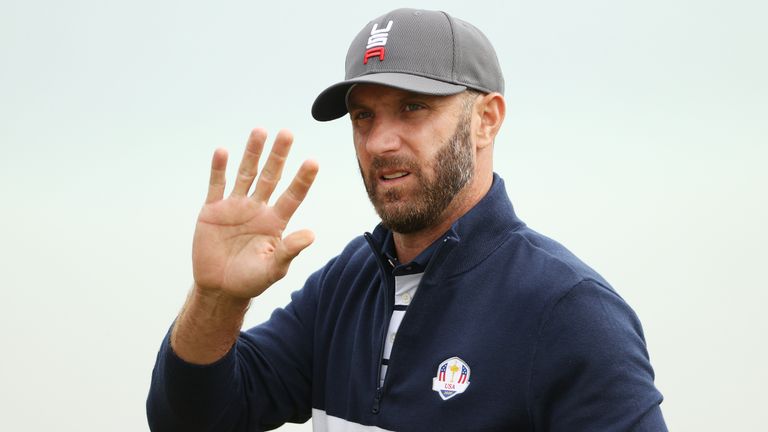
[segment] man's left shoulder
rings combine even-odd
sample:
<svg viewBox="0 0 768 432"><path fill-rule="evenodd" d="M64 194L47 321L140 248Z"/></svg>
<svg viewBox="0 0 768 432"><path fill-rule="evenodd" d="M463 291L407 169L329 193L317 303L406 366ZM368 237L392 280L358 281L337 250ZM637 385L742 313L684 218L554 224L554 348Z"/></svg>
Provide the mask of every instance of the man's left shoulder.
<svg viewBox="0 0 768 432"><path fill-rule="evenodd" d="M593 283L601 288L615 293L610 284L596 271L560 243L525 226L509 233L508 238L488 259L485 265L486 269L497 273L519 290L529 290L540 295L562 296L575 286L583 282Z"/></svg>

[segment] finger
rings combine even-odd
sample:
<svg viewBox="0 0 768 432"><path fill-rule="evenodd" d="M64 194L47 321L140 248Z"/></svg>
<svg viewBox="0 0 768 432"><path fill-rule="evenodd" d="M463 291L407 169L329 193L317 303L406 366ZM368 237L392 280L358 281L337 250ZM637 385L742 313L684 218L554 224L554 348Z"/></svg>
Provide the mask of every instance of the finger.
<svg viewBox="0 0 768 432"><path fill-rule="evenodd" d="M228 156L227 149L219 148L215 150L212 160L208 192L205 203L209 203L214 202L222 199L224 192L226 183L226 179L225 175Z"/></svg>
<svg viewBox="0 0 768 432"><path fill-rule="evenodd" d="M247 195L248 191L251 187L258 170L258 163L262 153L267 134L264 129L257 128L252 131L250 135L239 167L236 181L231 196L243 196Z"/></svg>
<svg viewBox="0 0 768 432"><path fill-rule="evenodd" d="M274 206L275 212L283 221L288 222L306 196L311 186L315 179L319 169L318 163L313 160L307 160L302 165L288 188L279 198Z"/></svg>
<svg viewBox="0 0 768 432"><path fill-rule="evenodd" d="M281 130L276 137L268 158L260 174L253 194L253 198L259 201L267 202L274 191L279 181L289 152L293 141L293 136L291 132L287 130Z"/></svg>
<svg viewBox="0 0 768 432"><path fill-rule="evenodd" d="M288 267L293 259L303 250L313 243L315 237L313 232L305 229L293 233L283 238L275 253L277 267L279 274L275 275L277 279L281 278L287 273Z"/></svg>

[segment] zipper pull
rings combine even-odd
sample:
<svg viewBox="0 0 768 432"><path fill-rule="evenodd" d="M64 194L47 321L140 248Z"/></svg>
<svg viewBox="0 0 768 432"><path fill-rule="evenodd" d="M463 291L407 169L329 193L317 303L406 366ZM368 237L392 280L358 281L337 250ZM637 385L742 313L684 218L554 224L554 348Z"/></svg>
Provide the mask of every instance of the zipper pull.
<svg viewBox="0 0 768 432"><path fill-rule="evenodd" d="M382 395L382 392L381 388L377 388L373 403L372 412L374 414L378 414L380 411L380 403Z"/></svg>

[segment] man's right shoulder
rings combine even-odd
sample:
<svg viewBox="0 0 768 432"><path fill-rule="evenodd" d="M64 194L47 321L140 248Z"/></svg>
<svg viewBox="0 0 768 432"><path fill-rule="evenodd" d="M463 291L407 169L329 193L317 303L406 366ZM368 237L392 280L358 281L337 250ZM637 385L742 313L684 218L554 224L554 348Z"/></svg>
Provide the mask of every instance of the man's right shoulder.
<svg viewBox="0 0 768 432"><path fill-rule="evenodd" d="M364 235L361 235L354 238L345 245L341 252L330 260L318 273L322 275L323 280L330 279L336 281L347 279L354 274L359 273L365 269L370 269L377 270L377 266L375 257Z"/></svg>

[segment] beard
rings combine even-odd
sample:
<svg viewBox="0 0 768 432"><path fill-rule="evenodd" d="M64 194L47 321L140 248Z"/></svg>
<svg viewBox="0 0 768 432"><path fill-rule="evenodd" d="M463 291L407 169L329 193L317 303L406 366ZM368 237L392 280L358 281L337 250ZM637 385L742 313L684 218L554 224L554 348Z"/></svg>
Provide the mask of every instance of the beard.
<svg viewBox="0 0 768 432"><path fill-rule="evenodd" d="M440 148L431 162L434 179L427 178L418 161L400 156L390 157L374 157L371 166L371 173L367 178L360 167L366 190L371 201L384 226L397 233L408 234L420 231L438 224L444 212L460 192L473 178L475 164L470 134L470 110L464 110L453 134ZM417 186L411 193L411 201L403 201L404 189L397 187L388 189L382 194L378 189L377 170L387 168L403 168L416 178Z"/></svg>

